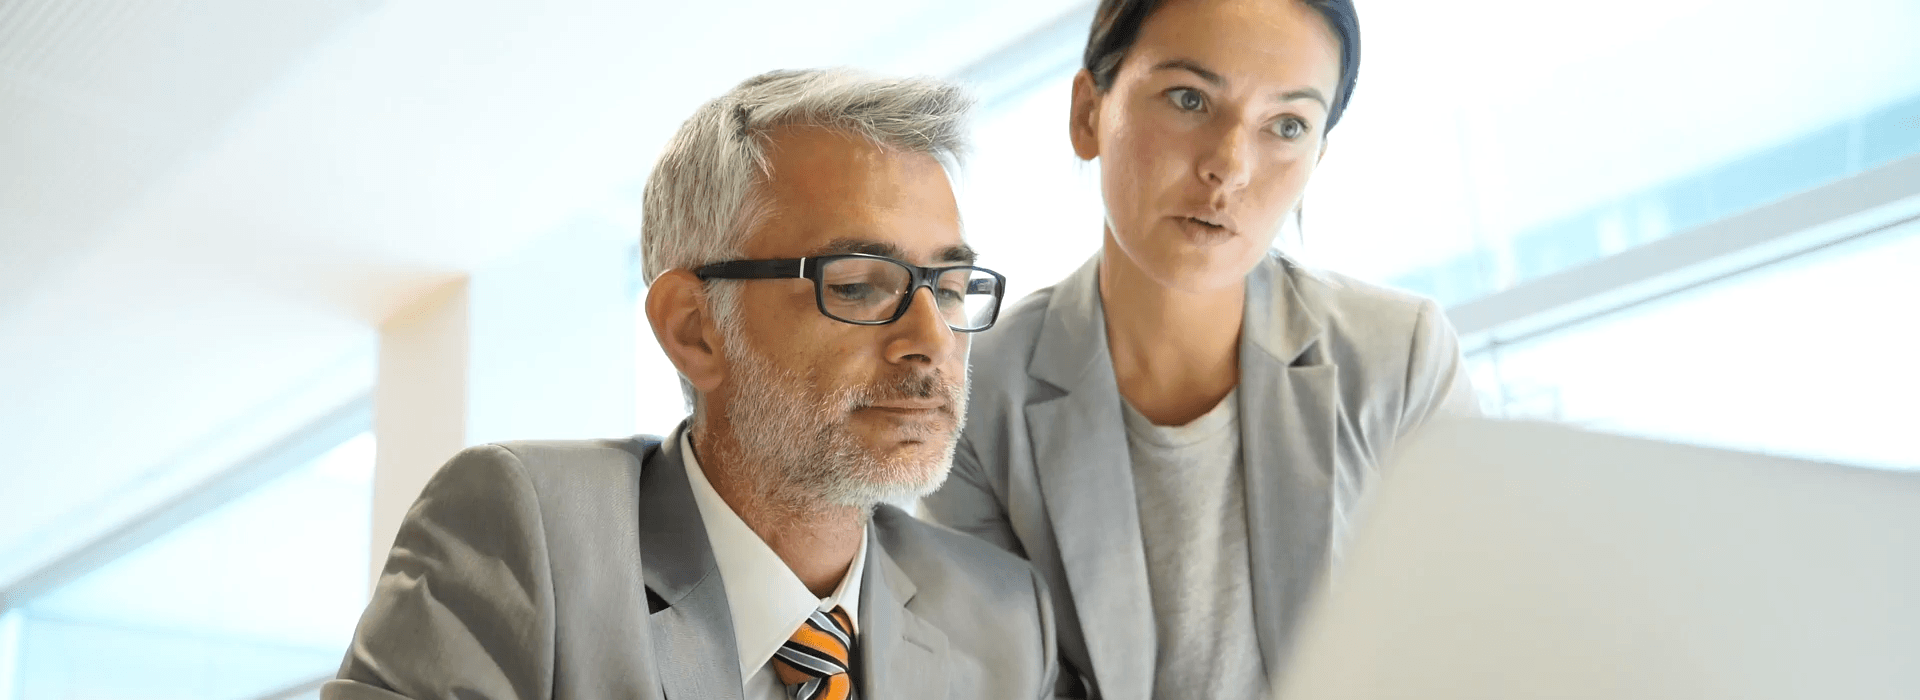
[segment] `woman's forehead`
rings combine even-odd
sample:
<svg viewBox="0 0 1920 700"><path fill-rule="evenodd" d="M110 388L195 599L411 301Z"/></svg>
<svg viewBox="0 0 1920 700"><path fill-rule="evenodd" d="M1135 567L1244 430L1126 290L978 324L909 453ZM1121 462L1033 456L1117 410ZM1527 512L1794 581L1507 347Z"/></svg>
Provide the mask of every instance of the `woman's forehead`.
<svg viewBox="0 0 1920 700"><path fill-rule="evenodd" d="M1295 0L1177 0L1163 4L1144 24L1122 70L1141 78L1166 70L1169 63L1178 62L1202 68L1225 81L1227 89L1293 90L1310 86L1331 98L1339 83L1341 58L1339 38L1317 11Z"/></svg>

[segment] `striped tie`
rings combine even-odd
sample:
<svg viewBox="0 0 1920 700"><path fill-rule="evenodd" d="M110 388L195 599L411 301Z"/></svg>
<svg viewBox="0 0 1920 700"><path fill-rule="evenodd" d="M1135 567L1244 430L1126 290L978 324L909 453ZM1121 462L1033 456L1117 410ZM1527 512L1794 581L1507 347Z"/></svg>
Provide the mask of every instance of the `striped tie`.
<svg viewBox="0 0 1920 700"><path fill-rule="evenodd" d="M814 611L810 617L775 654L773 661L777 674L795 700L847 700L853 697L853 684L849 674L853 637L851 620L844 608L836 607L830 612Z"/></svg>

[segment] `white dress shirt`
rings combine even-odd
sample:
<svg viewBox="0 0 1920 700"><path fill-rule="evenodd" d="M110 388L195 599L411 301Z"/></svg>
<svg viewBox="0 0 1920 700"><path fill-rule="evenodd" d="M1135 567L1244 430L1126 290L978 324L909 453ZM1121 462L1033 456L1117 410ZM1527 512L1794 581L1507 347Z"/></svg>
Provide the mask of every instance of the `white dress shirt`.
<svg viewBox="0 0 1920 700"><path fill-rule="evenodd" d="M867 544L864 524L859 549L835 592L826 598L815 597L776 553L742 520L711 486L698 462L688 434L681 442L689 482L722 578L733 624L744 694L749 700L785 700L788 696L771 663L774 654L814 612L844 607L856 630L861 626L858 607Z"/></svg>

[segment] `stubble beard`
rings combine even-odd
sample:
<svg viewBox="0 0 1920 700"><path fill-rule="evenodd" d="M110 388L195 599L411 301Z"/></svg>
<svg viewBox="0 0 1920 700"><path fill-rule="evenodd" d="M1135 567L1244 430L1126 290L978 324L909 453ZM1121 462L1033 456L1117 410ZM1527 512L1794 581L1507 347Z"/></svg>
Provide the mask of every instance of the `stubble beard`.
<svg viewBox="0 0 1920 700"><path fill-rule="evenodd" d="M848 387L823 395L814 391L803 374L778 367L742 342L729 342L726 351L737 388L725 411L731 435L730 461L748 472L761 503L797 516L824 509L855 509L863 516L880 503L906 504L937 489L948 476L959 431L964 424L967 393L965 376L955 383L937 371L914 373L864 386ZM923 399L944 396L951 413L951 429L920 426L907 437L943 446L937 453L874 454L855 434L850 423L854 411L880 400L907 398Z"/></svg>

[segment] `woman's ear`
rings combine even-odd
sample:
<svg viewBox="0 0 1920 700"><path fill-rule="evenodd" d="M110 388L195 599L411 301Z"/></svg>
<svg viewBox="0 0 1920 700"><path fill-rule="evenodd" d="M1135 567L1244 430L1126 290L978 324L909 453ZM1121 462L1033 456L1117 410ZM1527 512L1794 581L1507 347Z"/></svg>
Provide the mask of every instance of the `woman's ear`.
<svg viewBox="0 0 1920 700"><path fill-rule="evenodd" d="M654 334L663 351L682 375L703 395L716 390L726 375L727 365L720 343L719 330L710 313L703 283L689 271L676 269L664 273L649 286L645 305L646 313Z"/></svg>
<svg viewBox="0 0 1920 700"><path fill-rule="evenodd" d="M1091 73L1083 68L1075 76L1072 88L1070 119L1070 138L1076 154L1081 160L1091 160L1099 156L1097 121L1100 102L1103 96L1094 83Z"/></svg>

